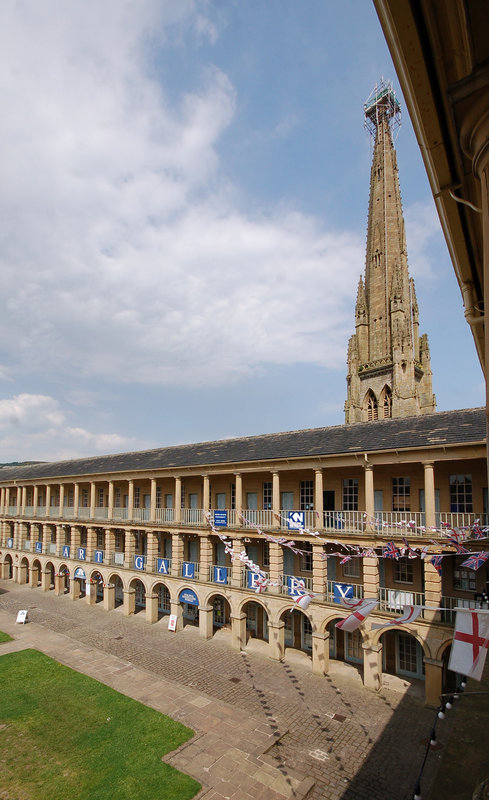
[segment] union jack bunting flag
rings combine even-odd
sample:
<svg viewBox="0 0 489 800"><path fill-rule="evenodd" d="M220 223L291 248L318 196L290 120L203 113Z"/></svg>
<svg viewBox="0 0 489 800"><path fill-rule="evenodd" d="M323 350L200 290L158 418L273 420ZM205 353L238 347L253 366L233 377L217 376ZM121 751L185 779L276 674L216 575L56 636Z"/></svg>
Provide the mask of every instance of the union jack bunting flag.
<svg viewBox="0 0 489 800"><path fill-rule="evenodd" d="M442 566L443 556L439 555L436 555L431 557L430 561L431 563L435 568L439 574L440 576L442 573Z"/></svg>
<svg viewBox="0 0 489 800"><path fill-rule="evenodd" d="M472 555L459 566L477 570L481 566L488 560L489 556L489 552L480 551L482 552Z"/></svg>
<svg viewBox="0 0 489 800"><path fill-rule="evenodd" d="M408 541L405 537L402 537L403 545L404 543L404 548L402 548L402 555L412 559L412 558L416 558L417 556L416 552L412 549Z"/></svg>
<svg viewBox="0 0 489 800"><path fill-rule="evenodd" d="M395 541L389 541L382 549L382 554L384 558L396 559L399 558L400 554L394 542Z"/></svg>
<svg viewBox="0 0 489 800"><path fill-rule="evenodd" d="M448 539L450 542L455 548L458 553L464 554L468 552L469 552L467 548L463 547L459 542L456 536L448 535Z"/></svg>

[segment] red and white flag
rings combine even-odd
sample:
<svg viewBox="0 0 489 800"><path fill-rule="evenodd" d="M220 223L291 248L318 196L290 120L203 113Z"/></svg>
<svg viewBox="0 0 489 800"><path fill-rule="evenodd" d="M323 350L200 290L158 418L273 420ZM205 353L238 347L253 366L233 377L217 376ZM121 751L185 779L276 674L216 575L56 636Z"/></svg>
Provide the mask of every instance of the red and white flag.
<svg viewBox="0 0 489 800"><path fill-rule="evenodd" d="M371 612L376 608L378 600L373 599L369 599L360 604L353 613L346 618L337 623L336 627L348 632L352 632L357 629Z"/></svg>
<svg viewBox="0 0 489 800"><path fill-rule="evenodd" d="M403 605L403 614L395 619L377 624L372 624L372 629L376 629L403 624L415 621L422 611L423 606Z"/></svg>
<svg viewBox="0 0 489 800"><path fill-rule="evenodd" d="M482 674L489 644L489 612L457 609L454 636L448 669L477 680L481 679Z"/></svg>

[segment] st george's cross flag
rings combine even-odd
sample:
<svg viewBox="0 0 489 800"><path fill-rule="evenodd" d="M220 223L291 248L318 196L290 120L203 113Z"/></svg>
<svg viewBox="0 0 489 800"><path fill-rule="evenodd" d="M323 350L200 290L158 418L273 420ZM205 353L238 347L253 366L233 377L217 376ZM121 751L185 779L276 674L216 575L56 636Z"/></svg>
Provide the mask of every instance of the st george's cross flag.
<svg viewBox="0 0 489 800"><path fill-rule="evenodd" d="M376 608L378 600L373 599L364 601L346 618L337 623L336 627L348 632L352 632L358 628L369 614Z"/></svg>
<svg viewBox="0 0 489 800"><path fill-rule="evenodd" d="M456 609L456 616L454 636L448 668L453 671L477 680L481 679L482 673L489 644L489 612L464 609Z"/></svg>
<svg viewBox="0 0 489 800"><path fill-rule="evenodd" d="M404 605L403 608L403 614L395 619L377 624L372 624L372 629L377 629L390 626L405 624L415 621L420 614L423 608L422 606Z"/></svg>

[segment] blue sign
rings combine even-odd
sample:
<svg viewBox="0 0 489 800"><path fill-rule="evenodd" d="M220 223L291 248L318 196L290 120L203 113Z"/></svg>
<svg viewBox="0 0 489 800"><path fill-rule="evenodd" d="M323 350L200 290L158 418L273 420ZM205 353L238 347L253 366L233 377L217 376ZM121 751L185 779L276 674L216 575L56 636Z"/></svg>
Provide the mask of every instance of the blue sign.
<svg viewBox="0 0 489 800"><path fill-rule="evenodd" d="M7 546L8 548L12 548L13 546L13 538L7 538Z"/></svg>
<svg viewBox="0 0 489 800"><path fill-rule="evenodd" d="M36 541L35 544L35 551L38 553L42 553L42 541Z"/></svg>
<svg viewBox="0 0 489 800"><path fill-rule="evenodd" d="M86 575L84 571L81 567L77 567L75 571L73 576L75 579L77 578L81 579L86 580Z"/></svg>
<svg viewBox="0 0 489 800"><path fill-rule="evenodd" d="M340 604L343 599L346 598L350 599L354 597L354 589L353 585L348 584L334 583L333 588L333 599L335 604Z"/></svg>
<svg viewBox="0 0 489 800"><path fill-rule="evenodd" d="M188 589L183 589L179 595L179 602L197 606L199 605L199 601L197 595L192 590Z"/></svg>
<svg viewBox="0 0 489 800"><path fill-rule="evenodd" d="M215 527L227 527L228 523L228 514L227 510L214 510L214 523Z"/></svg>
<svg viewBox="0 0 489 800"><path fill-rule="evenodd" d="M62 557L65 558L70 558L70 546L66 545L63 545L62 550Z"/></svg>
<svg viewBox="0 0 489 800"><path fill-rule="evenodd" d="M256 590L257 586L257 582L260 576L258 574L248 570L247 575L247 588L254 590Z"/></svg>
<svg viewBox="0 0 489 800"><path fill-rule="evenodd" d="M134 568L137 570L144 570L145 562L145 556L141 555L135 555L134 558Z"/></svg>
<svg viewBox="0 0 489 800"><path fill-rule="evenodd" d="M195 578L195 563L191 562L183 562L182 565L182 576L188 578Z"/></svg>
<svg viewBox="0 0 489 800"><path fill-rule="evenodd" d="M213 582L223 584L227 584L228 572L228 567L213 566Z"/></svg>
<svg viewBox="0 0 489 800"><path fill-rule="evenodd" d="M104 552L101 550L95 550L94 553L94 559L95 563L103 563L104 556Z"/></svg>
<svg viewBox="0 0 489 800"><path fill-rule="evenodd" d="M83 547L79 547L77 550L77 556L78 560L86 560L86 548Z"/></svg>
<svg viewBox="0 0 489 800"><path fill-rule="evenodd" d="M299 530L304 528L305 524L305 512L301 511L289 511L287 519L288 529L291 530Z"/></svg>
<svg viewBox="0 0 489 800"><path fill-rule="evenodd" d="M165 574L165 575L169 574L169 559L163 558L158 558L157 561L157 572L161 574Z"/></svg>
<svg viewBox="0 0 489 800"><path fill-rule="evenodd" d="M287 576L287 586L289 595L295 597L300 595L305 592L303 579L292 576Z"/></svg>

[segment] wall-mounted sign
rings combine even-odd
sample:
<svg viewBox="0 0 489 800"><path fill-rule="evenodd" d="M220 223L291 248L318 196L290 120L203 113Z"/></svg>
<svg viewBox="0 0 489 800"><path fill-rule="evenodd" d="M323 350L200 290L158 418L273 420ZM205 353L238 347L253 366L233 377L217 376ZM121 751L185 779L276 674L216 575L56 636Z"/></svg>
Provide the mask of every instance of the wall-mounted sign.
<svg viewBox="0 0 489 800"><path fill-rule="evenodd" d="M168 630L171 631L175 632L176 631L177 619L177 615L170 615L168 625Z"/></svg>
<svg viewBox="0 0 489 800"><path fill-rule="evenodd" d="M214 566L213 569L213 582L223 584L227 584L228 576L228 567Z"/></svg>
<svg viewBox="0 0 489 800"><path fill-rule="evenodd" d="M182 577L194 579L195 577L195 563L191 562L182 562Z"/></svg>
<svg viewBox="0 0 489 800"><path fill-rule="evenodd" d="M165 574L165 575L169 574L169 559L163 558L158 558L157 561L157 572L161 574Z"/></svg>
<svg viewBox="0 0 489 800"><path fill-rule="evenodd" d="M134 558L134 568L137 570L144 570L145 564L145 556L141 555L135 555Z"/></svg>
<svg viewBox="0 0 489 800"><path fill-rule="evenodd" d="M228 514L227 510L214 510L214 523L215 527L227 527L228 523Z"/></svg>
<svg viewBox="0 0 489 800"><path fill-rule="evenodd" d="M287 521L288 529L291 530L299 530L304 528L305 524L305 512L297 511L288 511Z"/></svg>
<svg viewBox="0 0 489 800"><path fill-rule="evenodd" d="M184 603L191 605L198 606L199 602L198 598L194 591L187 589L183 589L179 595L179 602Z"/></svg>
<svg viewBox="0 0 489 800"><path fill-rule="evenodd" d="M333 595L334 603L339 604L346 598L350 599L354 597L354 590L353 585L350 584L334 583L333 590Z"/></svg>
<svg viewBox="0 0 489 800"><path fill-rule="evenodd" d="M73 576L75 579L79 579L86 580L86 575L84 571L81 567L77 567L74 572Z"/></svg>
<svg viewBox="0 0 489 800"><path fill-rule="evenodd" d="M82 547L78 547L80 548L77 548L77 556L78 560L86 560L86 548Z"/></svg>
<svg viewBox="0 0 489 800"><path fill-rule="evenodd" d="M35 544L35 552L38 553L42 553L42 541L36 541Z"/></svg>

